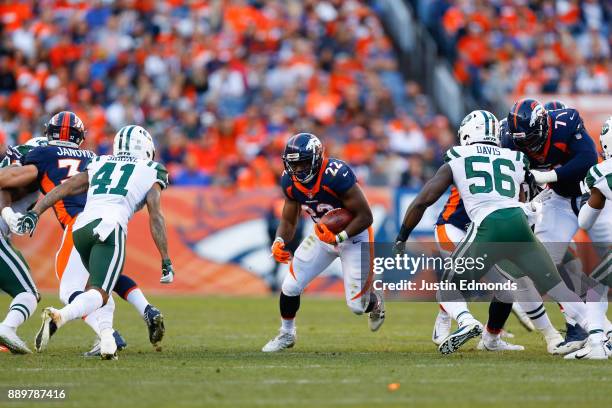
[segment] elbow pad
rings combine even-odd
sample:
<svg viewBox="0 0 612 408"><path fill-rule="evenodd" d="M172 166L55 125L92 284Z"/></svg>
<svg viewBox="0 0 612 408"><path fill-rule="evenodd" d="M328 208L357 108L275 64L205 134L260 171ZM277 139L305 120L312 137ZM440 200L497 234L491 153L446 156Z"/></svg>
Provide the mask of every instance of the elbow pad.
<svg viewBox="0 0 612 408"><path fill-rule="evenodd" d="M584 205L583 205L579 213L578 219L579 227L586 230L590 229L598 217L601 211L600 209L595 209L590 206L588 202Z"/></svg>

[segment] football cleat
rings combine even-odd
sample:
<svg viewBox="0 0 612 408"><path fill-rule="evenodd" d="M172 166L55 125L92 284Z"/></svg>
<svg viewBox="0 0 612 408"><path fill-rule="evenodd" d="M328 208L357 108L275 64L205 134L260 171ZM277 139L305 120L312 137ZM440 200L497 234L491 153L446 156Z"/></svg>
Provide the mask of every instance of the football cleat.
<svg viewBox="0 0 612 408"><path fill-rule="evenodd" d="M296 337L295 332L285 332L281 331L276 337L271 340L262 348L262 352L277 352L286 349L291 348L295 345Z"/></svg>
<svg viewBox="0 0 612 408"><path fill-rule="evenodd" d="M531 320L526 313L517 302L514 302L512 306L512 311L513 313L519 321L522 326L528 331L531 332L535 330L535 326L533 324Z"/></svg>
<svg viewBox="0 0 612 408"><path fill-rule="evenodd" d="M61 316L58 310L52 307L48 307L43 310L41 317L42 319L42 324L35 338L35 348L37 352L41 352L45 350L51 337L55 334L57 330L61 325Z"/></svg>
<svg viewBox="0 0 612 408"><path fill-rule="evenodd" d="M162 340L165 333L164 319L162 313L155 307L151 305L147 305L144 312L144 320L147 325L149 334L149 342L161 352L161 347L159 344Z"/></svg>
<svg viewBox="0 0 612 408"><path fill-rule="evenodd" d="M490 351L523 351L525 348L522 346L509 343L503 340L498 336L492 336L485 341L484 335L479 342L477 346L477 350Z"/></svg>
<svg viewBox="0 0 612 408"><path fill-rule="evenodd" d="M83 356L87 358L94 357L100 357L101 353L100 352L100 339L101 338L97 337L90 351L84 353ZM118 331L114 331L113 335L117 346L117 351L121 351L127 347L127 343L119 333Z"/></svg>
<svg viewBox="0 0 612 408"><path fill-rule="evenodd" d="M443 341L445 339L449 336L451 332L451 328L452 320L449 314L445 310L440 309L436 318L434 325L432 336L432 340L435 344L439 346Z"/></svg>
<svg viewBox="0 0 612 408"><path fill-rule="evenodd" d="M480 335L483 331L483 327L481 323L475 320L472 320L461 326L447 337L440 345L438 349L443 354L450 354L456 351L469 340Z"/></svg>
<svg viewBox="0 0 612 408"><path fill-rule="evenodd" d="M100 355L101 359L106 360L118 360L117 351L118 349L114 335L114 330L113 332L111 328L102 332L100 338Z"/></svg>
<svg viewBox="0 0 612 408"><path fill-rule="evenodd" d="M372 310L369 314L368 319L368 324L371 331L374 332L380 328L384 322L385 318L385 306L383 297L379 294L375 293L377 300L376 304Z"/></svg>
<svg viewBox="0 0 612 408"><path fill-rule="evenodd" d="M567 330L565 339L562 343L557 345L554 350L553 354L567 355L584 347L586 342L588 338L588 334L577 324L573 325L566 323Z"/></svg>
<svg viewBox="0 0 612 408"><path fill-rule="evenodd" d="M583 347L578 350L568 354L564 356L564 359L569 360L581 359L590 360L605 360L612 356L612 346L609 341L605 340L601 341L588 341Z"/></svg>
<svg viewBox="0 0 612 408"><path fill-rule="evenodd" d="M26 343L18 336L15 329L4 324L0 323L0 345L4 346L10 350L14 354L31 354L32 352L28 347Z"/></svg>

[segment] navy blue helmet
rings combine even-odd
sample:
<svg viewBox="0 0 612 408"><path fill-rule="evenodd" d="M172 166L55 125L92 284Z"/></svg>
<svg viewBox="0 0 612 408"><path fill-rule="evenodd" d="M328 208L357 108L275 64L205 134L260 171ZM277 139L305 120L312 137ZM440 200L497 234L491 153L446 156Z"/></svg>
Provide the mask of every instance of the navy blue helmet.
<svg viewBox="0 0 612 408"><path fill-rule="evenodd" d="M67 111L63 111L56 114L50 119L45 128L45 135L49 141L49 144L60 145L65 145L71 147L79 147L85 138L85 129L82 120L73 112Z"/></svg>
<svg viewBox="0 0 612 408"><path fill-rule="evenodd" d="M548 102L543 105L545 110L548 111L554 110L565 109L567 108L567 105L563 102L558 100L554 100Z"/></svg>
<svg viewBox="0 0 612 408"><path fill-rule="evenodd" d="M300 183L307 183L314 179L320 170L323 160L323 147L320 141L315 135L308 133L299 133L290 137L285 147L282 158L286 172Z"/></svg>
<svg viewBox="0 0 612 408"><path fill-rule="evenodd" d="M514 104L507 117L508 127L516 146L521 150L536 153L540 152L546 142L548 130L548 114L545 108L537 101L533 99L522 99Z"/></svg>

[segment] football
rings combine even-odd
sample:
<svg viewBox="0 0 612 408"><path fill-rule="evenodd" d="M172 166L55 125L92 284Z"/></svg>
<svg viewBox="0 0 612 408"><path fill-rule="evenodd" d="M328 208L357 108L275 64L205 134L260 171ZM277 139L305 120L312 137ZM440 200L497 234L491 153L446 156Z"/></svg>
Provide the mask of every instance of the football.
<svg viewBox="0 0 612 408"><path fill-rule="evenodd" d="M336 208L328 212L322 217L320 222L328 227L330 231L336 234L342 232L351 221L354 217L351 212L343 208Z"/></svg>

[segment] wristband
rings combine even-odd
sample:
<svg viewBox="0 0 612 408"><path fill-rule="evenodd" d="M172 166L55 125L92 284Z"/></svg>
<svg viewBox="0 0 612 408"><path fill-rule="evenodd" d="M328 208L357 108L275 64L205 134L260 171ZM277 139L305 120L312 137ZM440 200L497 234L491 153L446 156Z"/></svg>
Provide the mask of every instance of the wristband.
<svg viewBox="0 0 612 408"><path fill-rule="evenodd" d="M341 243L345 241L349 238L348 235L344 229L343 231L336 235L336 239L337 243Z"/></svg>
<svg viewBox="0 0 612 408"><path fill-rule="evenodd" d="M277 236L273 242L273 244L277 242L283 243L284 244L285 242L283 238L278 236Z"/></svg>

